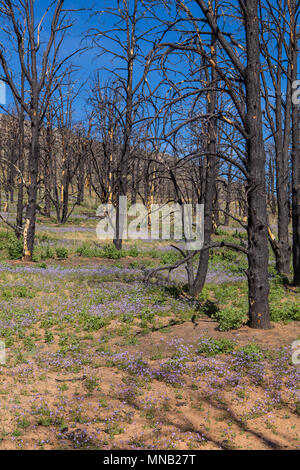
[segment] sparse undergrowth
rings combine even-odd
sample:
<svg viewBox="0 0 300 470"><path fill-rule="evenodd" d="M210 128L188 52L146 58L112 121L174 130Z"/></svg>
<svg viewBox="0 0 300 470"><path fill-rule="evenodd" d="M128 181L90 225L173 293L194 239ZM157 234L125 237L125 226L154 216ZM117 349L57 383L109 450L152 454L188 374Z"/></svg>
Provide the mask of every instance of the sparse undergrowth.
<svg viewBox="0 0 300 470"><path fill-rule="evenodd" d="M270 303L272 320L277 322L278 339L269 331L272 347L252 338L252 331L247 328L247 284L242 276L244 259L239 255L218 251L211 259L212 281L207 283L198 300L194 302L187 300L183 277L177 272L177 285L146 285L142 283L144 269L162 264L168 265L179 259L180 254L166 247L143 247L137 242L118 252L112 244L98 245L92 240L75 243L60 239L56 233L38 235L34 264L25 266L17 261L22 253L22 241L0 230L0 253L3 259L11 258L15 263L0 265L0 336L6 347L6 365L0 367L0 395L5 409L0 422L1 437L0 448L23 449L200 449L269 448L267 442L273 447L299 448L297 421L299 417L299 369L291 363L291 341L299 338L299 291L290 289L285 279L274 277L271 281ZM244 243L244 235L230 234L237 242ZM286 439L279 434L279 429L285 429ZM221 231L216 237L227 237Z"/></svg>

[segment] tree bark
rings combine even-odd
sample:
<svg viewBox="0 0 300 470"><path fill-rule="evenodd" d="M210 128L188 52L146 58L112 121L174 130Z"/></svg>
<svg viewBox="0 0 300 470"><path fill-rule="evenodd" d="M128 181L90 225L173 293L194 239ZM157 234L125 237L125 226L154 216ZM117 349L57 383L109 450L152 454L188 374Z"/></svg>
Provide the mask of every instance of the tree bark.
<svg viewBox="0 0 300 470"><path fill-rule="evenodd" d="M37 182L38 174L39 150L39 125L37 119L33 119L31 126L31 142L29 156L28 170L30 183L29 182L28 195L28 200L25 219L24 234L23 257L23 261L31 261L32 259L33 250L35 235L36 212L37 192L38 186Z"/></svg>
<svg viewBox="0 0 300 470"><path fill-rule="evenodd" d="M246 141L247 155L247 171L248 175L247 188L248 214L248 270L249 308L250 326L254 328L266 329L271 328L268 299L269 294L268 263L269 256L268 247L266 191L265 186L265 165L266 161L262 130L262 118L261 103L259 29L258 0L247 0L244 12L246 33L247 63L245 74L246 104L246 130L249 137Z"/></svg>
<svg viewBox="0 0 300 470"><path fill-rule="evenodd" d="M299 127L300 123L299 114L300 114L299 105L293 102L292 107L292 219L293 241L293 284L298 287L300 286L300 132ZM292 8L292 20L291 28L292 32L291 36L292 42L291 46L292 56L292 82L296 81L297 77L299 51L298 47L297 32L299 36L297 29L296 14L296 0L291 0Z"/></svg>

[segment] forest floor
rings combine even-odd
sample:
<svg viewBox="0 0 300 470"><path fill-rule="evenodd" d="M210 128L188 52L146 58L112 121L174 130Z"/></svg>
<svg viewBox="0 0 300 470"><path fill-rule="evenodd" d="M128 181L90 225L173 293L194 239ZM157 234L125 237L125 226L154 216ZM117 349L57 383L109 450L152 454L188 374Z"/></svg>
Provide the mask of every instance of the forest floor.
<svg viewBox="0 0 300 470"><path fill-rule="evenodd" d="M292 343L300 338L299 291L282 282L275 276L272 256L270 265L272 329L267 331L252 330L247 325L247 287L244 271L246 265L243 256L232 251L217 250L211 257L207 284L198 301L191 301L184 290L185 270L174 272L169 283L164 275L147 285L143 283L143 270L175 261L178 254L165 243L127 243L121 258L116 260L112 249L100 253L95 234L96 221L78 214L63 227L40 217L35 262L26 264L8 257L13 252L4 224L0 229L0 338L6 345L6 363L0 366L0 449L300 449L300 367L291 363ZM232 228L219 232L215 239L227 238L243 244L243 234Z"/></svg>

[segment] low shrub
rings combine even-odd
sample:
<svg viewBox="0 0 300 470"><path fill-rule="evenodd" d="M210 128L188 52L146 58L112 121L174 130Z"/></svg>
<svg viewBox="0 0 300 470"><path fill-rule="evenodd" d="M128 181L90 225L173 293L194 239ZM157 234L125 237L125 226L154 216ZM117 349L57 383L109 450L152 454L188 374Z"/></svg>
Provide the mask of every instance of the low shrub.
<svg viewBox="0 0 300 470"><path fill-rule="evenodd" d="M60 259L67 259L68 257L68 249L64 247L56 247L55 251L56 253L57 258Z"/></svg>
<svg viewBox="0 0 300 470"><path fill-rule="evenodd" d="M35 293L30 287L21 285L20 286L8 287L3 288L1 292L1 297L5 300L11 300L15 298L34 298L36 294Z"/></svg>
<svg viewBox="0 0 300 470"><path fill-rule="evenodd" d="M134 260L129 264L129 268L134 269L139 269L154 268L155 266L155 262L151 260Z"/></svg>
<svg viewBox="0 0 300 470"><path fill-rule="evenodd" d="M154 259L159 258L160 253L159 252L157 249L153 248L144 252L144 255Z"/></svg>
<svg viewBox="0 0 300 470"><path fill-rule="evenodd" d="M44 246L39 245L34 248L32 260L35 262L39 263L41 261L47 259L54 259L55 257L55 249L48 245Z"/></svg>
<svg viewBox="0 0 300 470"><path fill-rule="evenodd" d="M180 257L180 254L174 251L169 250L169 251L161 253L159 257L160 257L161 262L165 265L171 265L178 261Z"/></svg>
<svg viewBox="0 0 300 470"><path fill-rule="evenodd" d="M136 245L132 247L128 250L128 255L131 257L138 257L139 255L139 251Z"/></svg>
<svg viewBox="0 0 300 470"><path fill-rule="evenodd" d="M47 264L44 262L40 263L36 266L39 268L43 269L47 269Z"/></svg>
<svg viewBox="0 0 300 470"><path fill-rule="evenodd" d="M218 330L223 331L227 331L231 329L237 329L247 323L248 319L248 314L245 313L244 309L237 307L233 306L229 306L219 310L212 314L212 318L219 322Z"/></svg>
<svg viewBox="0 0 300 470"><path fill-rule="evenodd" d="M23 240L22 238L18 239L15 235L11 233L8 237L7 244L8 253L9 259L16 260L20 259L22 258L23 248Z"/></svg>
<svg viewBox="0 0 300 470"><path fill-rule="evenodd" d="M92 316L88 317L86 317L84 321L84 330L86 331L90 331L90 332L99 330L100 329L107 325L107 320L100 317Z"/></svg>
<svg viewBox="0 0 300 470"><path fill-rule="evenodd" d="M87 243L83 243L80 247L77 248L76 253L80 256L89 258L92 257L102 257L102 250L96 246Z"/></svg>
<svg viewBox="0 0 300 470"><path fill-rule="evenodd" d="M271 320L275 322L279 322L300 321L300 314L299 303L291 293L284 287L285 281L284 277L280 276L276 276L276 278L272 282L270 288L270 294L269 298L270 308L270 312Z"/></svg>
<svg viewBox="0 0 300 470"><path fill-rule="evenodd" d="M282 322L286 323L290 321L300 321L300 312L299 303L293 302L282 302L279 304L275 304L271 303L270 306L270 310L271 320L275 322Z"/></svg>
<svg viewBox="0 0 300 470"><path fill-rule="evenodd" d="M204 354L211 357L220 354L227 354L231 352L235 349L235 345L236 346L234 342L230 340L225 338L221 339L207 338L205 338L200 340L198 347L198 353L203 354Z"/></svg>
<svg viewBox="0 0 300 470"><path fill-rule="evenodd" d="M119 259L127 255L123 249L119 250L117 249L113 243L112 243L104 246L102 250L103 255L101 255L105 258L112 259Z"/></svg>

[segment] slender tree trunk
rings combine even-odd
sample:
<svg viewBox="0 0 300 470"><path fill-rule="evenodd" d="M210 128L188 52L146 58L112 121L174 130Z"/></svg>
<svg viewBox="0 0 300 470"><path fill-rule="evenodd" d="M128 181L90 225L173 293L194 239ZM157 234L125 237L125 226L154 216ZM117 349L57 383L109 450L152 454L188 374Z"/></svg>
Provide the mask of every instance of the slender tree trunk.
<svg viewBox="0 0 300 470"><path fill-rule="evenodd" d="M84 158L81 158L78 168L77 175L77 185L78 191L77 200L77 204L82 204L84 200L84 185L85 175Z"/></svg>
<svg viewBox="0 0 300 470"><path fill-rule="evenodd" d="M70 183L68 177L68 175L66 175L66 176L62 190L62 210L60 222L63 224L66 223L68 217L69 197L69 187Z"/></svg>
<svg viewBox="0 0 300 470"><path fill-rule="evenodd" d="M216 175L216 118L212 117L208 122L207 137L208 141L207 150L206 173L205 184L204 209L204 245L206 245L210 242L213 229L213 208L216 191L215 183ZM193 284L190 289L192 295L197 296L202 290L207 276L209 257L209 250L205 250L200 252L199 262L196 275ZM216 89L208 92L207 99L207 110L208 114L213 116L215 114L216 106ZM211 67L211 72L210 81L211 87L217 87L217 76L214 67ZM213 61L216 53L216 40L213 34L212 36L211 48L212 54Z"/></svg>
<svg viewBox="0 0 300 470"><path fill-rule="evenodd" d="M36 213L37 191L38 187L37 183L38 173L39 149L39 127L37 119L33 119L31 127L31 144L29 156L28 172L30 181L28 191L28 200L25 219L24 235L23 256L23 261L31 261L33 252L35 233Z"/></svg>
<svg viewBox="0 0 300 470"><path fill-rule="evenodd" d="M232 178L232 168L229 164L227 181L226 190L226 197L225 214L224 225L227 226L229 225L230 209L231 198Z"/></svg>
<svg viewBox="0 0 300 470"><path fill-rule="evenodd" d="M17 233L17 237L21 237L23 222L23 205L24 193L23 182L22 178L24 178L24 171L25 167L24 162L25 155L24 154L24 111L21 105L19 111L19 156L18 154L19 159L18 166L21 174L19 177L18 189L17 202L17 214L16 219ZM22 100L24 97L24 75L22 72L21 82L21 86Z"/></svg>
<svg viewBox="0 0 300 470"><path fill-rule="evenodd" d="M276 182L277 204L278 216L277 220L278 226L278 238L277 249L275 250L276 268L279 273L289 274L290 270L290 260L291 250L289 244L289 236L288 232L289 218L288 176L289 147L291 114L291 82L287 79L286 100L285 113L284 132L282 138L282 83L281 76L282 72L280 67L277 67L276 107L275 113L276 115L276 133L275 137L276 153ZM281 40L278 45L278 62L281 63L282 57L281 49L282 49ZM288 70L288 76L291 72L291 67L289 63Z"/></svg>

